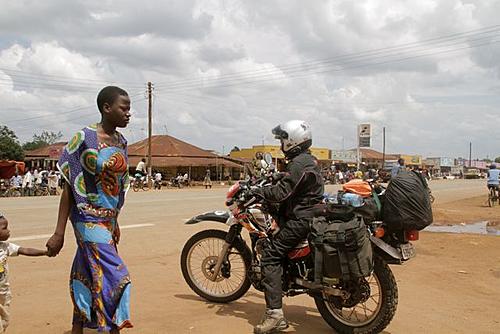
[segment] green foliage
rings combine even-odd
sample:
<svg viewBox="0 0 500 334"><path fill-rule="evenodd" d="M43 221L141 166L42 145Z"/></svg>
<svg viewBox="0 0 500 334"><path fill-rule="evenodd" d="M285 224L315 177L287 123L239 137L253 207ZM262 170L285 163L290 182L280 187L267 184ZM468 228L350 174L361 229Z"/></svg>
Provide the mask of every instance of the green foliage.
<svg viewBox="0 0 500 334"><path fill-rule="evenodd" d="M500 157L496 157L494 161L497 163L500 163Z"/></svg>
<svg viewBox="0 0 500 334"><path fill-rule="evenodd" d="M29 142L24 143L22 147L26 151L34 150L43 147L53 144L62 137L62 133L60 131L57 133L47 131L43 130L41 134L34 134L33 136L33 140Z"/></svg>
<svg viewBox="0 0 500 334"><path fill-rule="evenodd" d="M0 160L24 160L24 154L21 146L15 133L6 126L0 125Z"/></svg>

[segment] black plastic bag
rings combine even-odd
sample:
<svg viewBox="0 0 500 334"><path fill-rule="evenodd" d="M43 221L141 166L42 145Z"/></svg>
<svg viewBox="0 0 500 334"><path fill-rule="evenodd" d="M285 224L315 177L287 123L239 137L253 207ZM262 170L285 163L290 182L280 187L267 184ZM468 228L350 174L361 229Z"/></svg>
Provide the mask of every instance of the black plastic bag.
<svg viewBox="0 0 500 334"><path fill-rule="evenodd" d="M419 173L414 171L407 172L403 171L394 177L390 182L385 193L383 216L384 223L392 230L421 230L431 224L433 220L432 210L427 183Z"/></svg>

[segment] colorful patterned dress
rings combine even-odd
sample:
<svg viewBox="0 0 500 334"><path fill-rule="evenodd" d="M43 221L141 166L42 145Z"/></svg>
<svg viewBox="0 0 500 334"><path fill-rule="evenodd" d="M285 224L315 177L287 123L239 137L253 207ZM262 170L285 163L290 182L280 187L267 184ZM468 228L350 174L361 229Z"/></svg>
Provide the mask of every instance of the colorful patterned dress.
<svg viewBox="0 0 500 334"><path fill-rule="evenodd" d="M113 234L116 224L116 218L124 202L125 193L128 187L127 142L120 133L120 145L111 147L97 141L97 125L92 125L78 132L66 146L58 162L58 168L71 187L75 203L71 210L71 219L78 246L71 270L70 290L74 308L73 323L82 323L84 327L107 331L118 328L132 327L129 314L129 305L131 284L127 268L118 254Z"/></svg>

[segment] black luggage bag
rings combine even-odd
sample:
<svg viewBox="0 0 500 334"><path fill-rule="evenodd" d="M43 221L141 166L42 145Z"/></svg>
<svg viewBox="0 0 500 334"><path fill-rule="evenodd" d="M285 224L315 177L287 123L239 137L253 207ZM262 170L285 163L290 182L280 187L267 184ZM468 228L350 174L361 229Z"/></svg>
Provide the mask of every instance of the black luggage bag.
<svg viewBox="0 0 500 334"><path fill-rule="evenodd" d="M356 215L349 220L332 220L325 217L318 217L314 218L311 226L311 242L314 251L315 265L315 282L318 283L341 279L345 281L353 280L370 275L373 269L372 249L368 231L361 216Z"/></svg>

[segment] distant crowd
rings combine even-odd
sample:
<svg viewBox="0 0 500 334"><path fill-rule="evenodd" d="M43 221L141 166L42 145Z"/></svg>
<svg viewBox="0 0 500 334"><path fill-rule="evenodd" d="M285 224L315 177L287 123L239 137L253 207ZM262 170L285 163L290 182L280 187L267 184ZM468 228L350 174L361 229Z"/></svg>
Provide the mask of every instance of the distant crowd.
<svg viewBox="0 0 500 334"><path fill-rule="evenodd" d="M9 197L28 196L57 195L62 185L63 180L62 180L59 172L54 170L43 170L39 171L34 168L28 168L23 176L17 173L9 179L3 180L0 183L0 195Z"/></svg>

